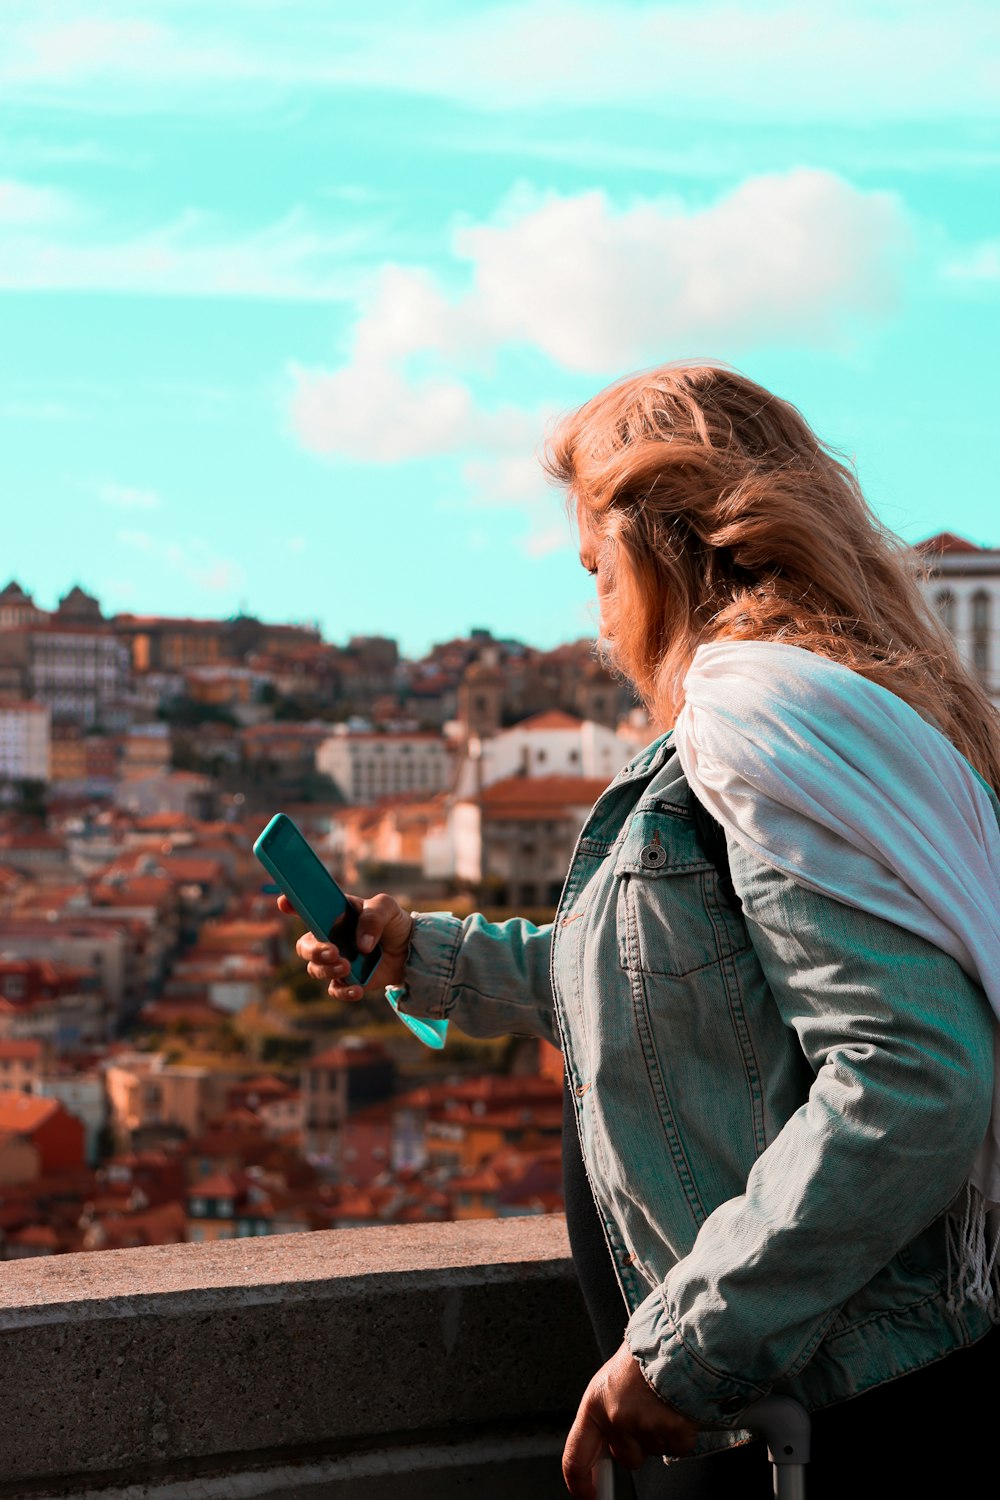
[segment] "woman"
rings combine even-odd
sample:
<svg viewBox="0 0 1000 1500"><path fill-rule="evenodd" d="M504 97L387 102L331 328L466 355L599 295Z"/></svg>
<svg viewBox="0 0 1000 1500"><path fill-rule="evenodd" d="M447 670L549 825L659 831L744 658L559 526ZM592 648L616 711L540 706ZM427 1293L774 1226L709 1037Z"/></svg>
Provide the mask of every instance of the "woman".
<svg viewBox="0 0 1000 1500"><path fill-rule="evenodd" d="M563 1473L574 1496L594 1495L593 1465L606 1447L630 1469L650 1454L711 1456L636 1476L640 1495L766 1494L765 1464L738 1451L740 1413L771 1388L793 1394L817 1414L811 1493L842 1492L865 1494L863 1440L874 1433L898 1483L933 1484L931 1463L959 1435L967 1459L998 1341L986 1339L998 1314L985 1209L1000 1197L991 1130L996 1022L984 992L1000 973L997 715L924 605L903 549L878 526L848 468L823 447L796 409L727 368L677 365L621 381L562 422L550 444L548 466L577 507L583 565L595 576L605 646L667 732L632 760L600 798L582 831L553 925L405 913L385 894L363 904L358 930L386 953L374 986L403 985L399 1004L419 1016L451 1015L469 1033L536 1032L562 1046L576 1131L566 1131L568 1211L575 1256L606 1362L588 1387L567 1443ZM355 998L336 948L304 937L298 951L334 996ZM933 1452L906 1442L911 1432L933 1433Z"/></svg>

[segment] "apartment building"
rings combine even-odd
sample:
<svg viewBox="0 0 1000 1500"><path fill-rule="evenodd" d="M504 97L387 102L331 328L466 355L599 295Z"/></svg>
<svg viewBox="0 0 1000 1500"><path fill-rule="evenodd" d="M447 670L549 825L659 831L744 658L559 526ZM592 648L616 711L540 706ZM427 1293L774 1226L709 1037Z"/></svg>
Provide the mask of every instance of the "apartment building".
<svg viewBox="0 0 1000 1500"><path fill-rule="evenodd" d="M29 1093L34 1092L41 1077L45 1061L45 1050L42 1043L36 1039L0 1041L0 1091L11 1090Z"/></svg>
<svg viewBox="0 0 1000 1500"><path fill-rule="evenodd" d="M394 1068L391 1060L381 1045L348 1035L340 1044L328 1049L305 1064L300 1078L303 1109L304 1148L306 1156L321 1164L338 1167L341 1160L342 1129L349 1110L388 1097L392 1091Z"/></svg>
<svg viewBox="0 0 1000 1500"><path fill-rule="evenodd" d="M337 726L336 731L320 744L316 753L316 767L336 783L346 802L353 804L371 803L382 797L407 793L419 793L428 796L447 789L452 776L452 765L447 743L443 737L431 732L387 734L351 730L344 726Z"/></svg>
<svg viewBox="0 0 1000 1500"><path fill-rule="evenodd" d="M0 958L0 1042L36 1041L42 1043L54 1054L89 1047L104 1046L110 1038L113 1022L108 1003L92 970L54 963L47 959L16 959L5 955Z"/></svg>
<svg viewBox="0 0 1000 1500"><path fill-rule="evenodd" d="M513 777L488 785L478 795L454 801L451 824L456 877L480 888L499 906L551 906L557 902L577 838L595 801L607 787L606 779L559 775L540 777Z"/></svg>
<svg viewBox="0 0 1000 1500"><path fill-rule="evenodd" d="M943 532L918 545L929 573L924 589L945 625L954 638L962 659L971 667L996 705L1000 707L1000 548L982 547L952 533Z"/></svg>
<svg viewBox="0 0 1000 1500"><path fill-rule="evenodd" d="M0 631L6 631L17 627L39 623L46 618L46 613L35 604L33 598L17 581L12 579L0 592Z"/></svg>
<svg viewBox="0 0 1000 1500"><path fill-rule="evenodd" d="M49 708L53 721L78 723L86 728L102 722L116 728L129 687L130 670L128 653L106 624L51 617L35 627L22 626L5 633L5 646L8 656L15 650L22 677L24 695Z"/></svg>
<svg viewBox="0 0 1000 1500"><path fill-rule="evenodd" d="M51 717L48 707L39 702L24 700L0 701L0 780L33 780L49 782L51 769Z"/></svg>
<svg viewBox="0 0 1000 1500"><path fill-rule="evenodd" d="M493 783L512 777L582 777L609 783L635 751L634 741L593 720L585 720L558 709L551 709L530 717L488 738L471 735L455 783L455 796L471 796Z"/></svg>

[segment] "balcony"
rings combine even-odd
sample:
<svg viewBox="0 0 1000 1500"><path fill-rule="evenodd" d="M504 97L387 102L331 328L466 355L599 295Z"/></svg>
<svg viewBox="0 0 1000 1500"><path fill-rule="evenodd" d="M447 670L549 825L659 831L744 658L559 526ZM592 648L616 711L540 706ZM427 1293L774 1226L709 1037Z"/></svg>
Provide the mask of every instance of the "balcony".
<svg viewBox="0 0 1000 1500"><path fill-rule="evenodd" d="M360 1229L39 1259L5 1265L0 1313L0 1497L72 1497L77 1500L377 1500L438 1500L459 1495L484 1500L553 1500L564 1493L559 1463L564 1437L596 1359L560 1216Z"/></svg>

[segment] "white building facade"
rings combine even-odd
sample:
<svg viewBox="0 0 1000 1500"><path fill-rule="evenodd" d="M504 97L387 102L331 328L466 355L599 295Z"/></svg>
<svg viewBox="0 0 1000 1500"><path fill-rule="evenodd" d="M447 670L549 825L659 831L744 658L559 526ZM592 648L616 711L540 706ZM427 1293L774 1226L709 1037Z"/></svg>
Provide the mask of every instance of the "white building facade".
<svg viewBox="0 0 1000 1500"><path fill-rule="evenodd" d="M369 804L387 796L417 793L427 796L448 789L452 774L452 762L445 738L432 733L382 734L370 732L353 732L345 728L330 735L318 748L316 754L317 769L334 780L348 804Z"/></svg>
<svg viewBox="0 0 1000 1500"><path fill-rule="evenodd" d="M919 549L931 571L924 589L940 618L954 638L961 658L973 671L995 704L1000 708L1000 548L983 548L951 533L944 533L920 544Z"/></svg>
<svg viewBox="0 0 1000 1500"><path fill-rule="evenodd" d="M49 710L42 704L31 701L14 701L0 704L0 780L34 780L46 782L50 779L50 752L51 722Z"/></svg>
<svg viewBox="0 0 1000 1500"><path fill-rule="evenodd" d="M581 777L609 783L638 748L632 740L593 720L583 720L560 710L551 710L531 717L488 738L471 737L455 785L455 797L471 796L496 783L511 777Z"/></svg>
<svg viewBox="0 0 1000 1500"><path fill-rule="evenodd" d="M110 627L48 623L28 632L28 690L33 698L47 705L56 720L75 722L88 727L119 713L130 684L131 663L127 647L111 633Z"/></svg>

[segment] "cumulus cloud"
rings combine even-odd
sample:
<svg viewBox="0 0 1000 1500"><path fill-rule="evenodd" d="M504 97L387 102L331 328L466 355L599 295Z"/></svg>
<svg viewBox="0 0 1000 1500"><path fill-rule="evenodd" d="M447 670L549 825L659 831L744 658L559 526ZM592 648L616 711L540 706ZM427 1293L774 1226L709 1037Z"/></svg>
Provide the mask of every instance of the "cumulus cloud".
<svg viewBox="0 0 1000 1500"><path fill-rule="evenodd" d="M465 224L454 234L454 263L465 268L466 290L455 294L423 268L389 267L381 274L358 319L350 359L338 369L293 367L290 416L298 441L316 452L384 463L446 454L473 454L465 476L483 500L528 502L542 486L535 451L547 413L514 407L488 408L474 398L469 380L507 345L540 351L557 369L607 378L627 368L700 352L724 358L759 346L846 346L854 329L889 314L895 306L908 230L902 207L890 194L862 192L829 172L802 170L750 179L714 203L693 208L678 200L643 200L618 208L600 191L565 197L516 192L486 224Z"/></svg>
<svg viewBox="0 0 1000 1500"><path fill-rule="evenodd" d="M663 351L720 348L735 352L768 344L827 344L840 341L845 322L881 316L895 307L901 252L908 233L902 207L891 194L862 192L832 173L801 169L789 173L751 178L715 203L691 210L682 203L647 200L617 211L601 191L565 199L552 195L514 217L459 231L456 252L471 264L475 286L467 298L473 321L512 341L534 343L564 368L595 373L660 357Z"/></svg>
<svg viewBox="0 0 1000 1500"><path fill-rule="evenodd" d="M390 463L480 449L500 452L516 450L537 436L536 419L529 413L510 406L487 411L476 405L470 388L457 379L436 378L412 379L389 364L363 358L336 371L292 366L293 390L290 411L293 428L302 445L313 451L376 463Z"/></svg>

